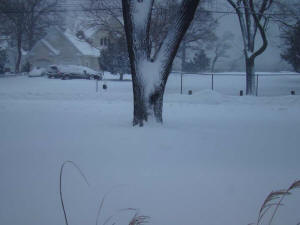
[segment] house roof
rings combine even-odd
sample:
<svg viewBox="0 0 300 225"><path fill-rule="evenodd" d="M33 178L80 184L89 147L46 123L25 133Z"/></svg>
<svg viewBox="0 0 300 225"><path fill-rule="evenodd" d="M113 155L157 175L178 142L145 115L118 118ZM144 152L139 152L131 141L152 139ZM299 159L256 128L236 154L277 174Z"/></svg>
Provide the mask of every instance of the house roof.
<svg viewBox="0 0 300 225"><path fill-rule="evenodd" d="M59 55L60 53L60 51L54 48L47 40L43 39L40 41L51 51L56 55Z"/></svg>
<svg viewBox="0 0 300 225"><path fill-rule="evenodd" d="M84 29L84 33L87 38L91 38L99 29L99 27L95 26L93 27L91 27L85 30Z"/></svg>
<svg viewBox="0 0 300 225"><path fill-rule="evenodd" d="M100 50L94 47L85 41L79 39L68 29L64 31L58 27L53 27L50 29L52 29L45 38L41 39L38 43L40 43L47 47L50 51L56 55L60 55L60 54L63 50L63 46L60 46L54 45L52 41L49 41L52 39L49 39L48 35L53 35L53 33L57 32L67 41L81 54L85 56L99 57L100 55ZM32 50L38 45L36 44Z"/></svg>
<svg viewBox="0 0 300 225"><path fill-rule="evenodd" d="M7 42L8 38L5 36L0 36L0 50L4 50L8 48L8 40Z"/></svg>
<svg viewBox="0 0 300 225"><path fill-rule="evenodd" d="M100 55L100 51L96 48L90 45L90 44L83 40L78 39L68 28L63 34L73 45L81 54L89 56L99 57Z"/></svg>

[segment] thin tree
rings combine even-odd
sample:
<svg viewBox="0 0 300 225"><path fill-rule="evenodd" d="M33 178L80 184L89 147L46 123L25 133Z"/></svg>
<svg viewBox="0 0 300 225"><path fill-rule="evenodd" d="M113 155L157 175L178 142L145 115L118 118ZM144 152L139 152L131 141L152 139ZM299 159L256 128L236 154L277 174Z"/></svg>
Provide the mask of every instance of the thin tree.
<svg viewBox="0 0 300 225"><path fill-rule="evenodd" d="M251 0L227 0L229 4L233 7L236 12L239 22L243 40L246 71L246 95L254 95L256 87L255 78L255 59L265 51L268 45L268 43L266 31L268 22L268 18L266 14L271 7L274 0L260 0L255 3ZM261 46L256 50L255 42L257 34L259 34L262 40Z"/></svg>
<svg viewBox="0 0 300 225"><path fill-rule="evenodd" d="M190 24L193 19L196 9L200 0L182 0L175 17L163 42L159 49L151 56L151 47L149 31L150 31L151 17L154 0L122 0L124 24L131 67L134 101L134 112L133 125L137 125L141 126L152 117L158 122L162 123L163 97L167 80L171 70L171 67L181 41Z"/></svg>
<svg viewBox="0 0 300 225"><path fill-rule="evenodd" d="M22 54L22 46L25 34L25 25L24 21L26 21L25 3L24 1L14 0L0 0L0 12L2 15L3 20L4 18L4 23L2 23L1 27L2 32L10 36L10 38L14 40L15 44L17 47L17 58L15 66L15 72L19 72Z"/></svg>
<svg viewBox="0 0 300 225"><path fill-rule="evenodd" d="M214 55L212 59L211 66L211 72L215 72L215 66L218 61L222 58L224 58L228 57L227 52L232 46L231 45L229 42L230 40L231 42L234 37L233 33L229 32L225 32L220 39L219 37L216 42L215 42L213 54Z"/></svg>
<svg viewBox="0 0 300 225"><path fill-rule="evenodd" d="M57 9L58 5L58 0L27 0L27 10L25 27L26 31L26 37L25 42L26 46L26 50L31 50L35 43L39 40L44 36L45 36L49 27L52 26L61 24L61 17Z"/></svg>

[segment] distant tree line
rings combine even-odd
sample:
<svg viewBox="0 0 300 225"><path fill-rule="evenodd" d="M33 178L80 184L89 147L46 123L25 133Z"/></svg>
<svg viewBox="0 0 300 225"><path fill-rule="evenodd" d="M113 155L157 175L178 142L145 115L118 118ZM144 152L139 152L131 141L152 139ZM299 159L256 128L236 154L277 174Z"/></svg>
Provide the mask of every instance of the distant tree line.
<svg viewBox="0 0 300 225"><path fill-rule="evenodd" d="M295 71L300 72L300 14L300 2L295 0L291 0L288 4L282 0L277 2L276 2L279 12L278 16L274 16L273 20L279 25L281 32L281 37L283 42L281 47L282 49L281 57L290 64L291 64Z"/></svg>
<svg viewBox="0 0 300 225"><path fill-rule="evenodd" d="M9 41L10 47L15 47L17 54L17 58L15 66L15 72L19 72L22 58L22 52L31 50L35 43L43 37L46 33L48 28L53 25L59 24L60 20L59 14L55 11L58 6L58 0L0 0L0 34L3 35L9 36Z"/></svg>
<svg viewBox="0 0 300 225"><path fill-rule="evenodd" d="M108 18L112 18L123 27L122 11L117 9L122 8L121 4L121 0L105 0L99 1L89 0L89 6L83 6L89 17L88 26L98 26L109 32L111 39L112 40L107 49L101 51L101 56L99 60L101 68L115 74L120 74L120 78L122 78L122 74L127 73L130 67L128 53L126 43L124 39L125 35L124 29L114 29L111 24ZM209 70L211 63L206 51L208 47L211 47L217 39L215 32L218 22L211 13L202 8L205 1L201 1L196 11L194 19L189 27L187 32L183 38L178 51L177 56L182 61L180 66L184 72L198 72L206 70ZM155 57L155 53L160 49L163 41L176 15L175 14L180 4L176 1L170 0L164 1L154 1L153 8L151 12L151 24L149 32L149 41L152 54L151 57ZM127 56L127 61L124 60L116 65L116 62ZM124 68L120 67L122 64ZM121 52L123 49L125 52Z"/></svg>
<svg viewBox="0 0 300 225"><path fill-rule="evenodd" d="M291 64L296 72L300 72L300 22L299 20L295 26L288 29L282 36L282 37L284 41L284 49L281 55L283 59L287 61L290 65Z"/></svg>

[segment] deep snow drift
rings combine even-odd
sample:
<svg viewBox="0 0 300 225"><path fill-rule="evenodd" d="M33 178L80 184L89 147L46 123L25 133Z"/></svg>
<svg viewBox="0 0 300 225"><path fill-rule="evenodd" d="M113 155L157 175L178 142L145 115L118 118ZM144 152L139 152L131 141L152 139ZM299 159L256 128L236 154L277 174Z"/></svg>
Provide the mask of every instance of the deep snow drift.
<svg viewBox="0 0 300 225"><path fill-rule="evenodd" d="M171 75L167 87L164 106L164 125L151 124L143 128L130 127L133 113L131 82L107 80L99 83L100 87L105 82L109 89L95 92L96 82L88 80L59 80L43 78L13 77L0 78L0 225L62 225L64 221L59 199L59 171L63 160L72 160L80 166L89 180L90 186L86 185L73 167L66 166L63 178L63 191L70 225L95 224L97 211L100 199L108 192L99 224L103 224L106 218L115 214L118 210L130 207L140 209L141 213L151 217L150 224L157 225L223 225L245 225L256 221L259 208L269 191L288 187L295 179L300 179L300 137L300 95L290 96L290 89L300 93L300 77L293 76L279 77L262 77L259 92L260 97L238 97L239 90L244 89L244 78L237 76L215 76L215 91L209 90L211 82L210 77L184 76L184 95L180 95L180 76ZM286 199L274 221L276 225L286 224L295 225L300 221L300 193L296 191ZM132 213L122 212L108 224L112 223L127 225ZM186 94L189 89L193 90L192 97Z"/></svg>

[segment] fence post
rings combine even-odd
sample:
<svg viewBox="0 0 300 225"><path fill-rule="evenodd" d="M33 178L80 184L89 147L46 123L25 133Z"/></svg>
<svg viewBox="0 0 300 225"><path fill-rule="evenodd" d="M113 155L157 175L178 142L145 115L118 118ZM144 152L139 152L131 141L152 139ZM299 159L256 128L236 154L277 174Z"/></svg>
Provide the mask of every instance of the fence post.
<svg viewBox="0 0 300 225"><path fill-rule="evenodd" d="M182 95L183 91L183 73L181 71L181 90L180 92Z"/></svg>
<svg viewBox="0 0 300 225"><path fill-rule="evenodd" d="M211 83L211 89L214 90L214 74L212 72L212 78L211 76L212 80L211 78L212 85Z"/></svg>
<svg viewBox="0 0 300 225"><path fill-rule="evenodd" d="M256 96L258 96L258 84L259 78L258 80L259 75L257 73L256 78Z"/></svg>

